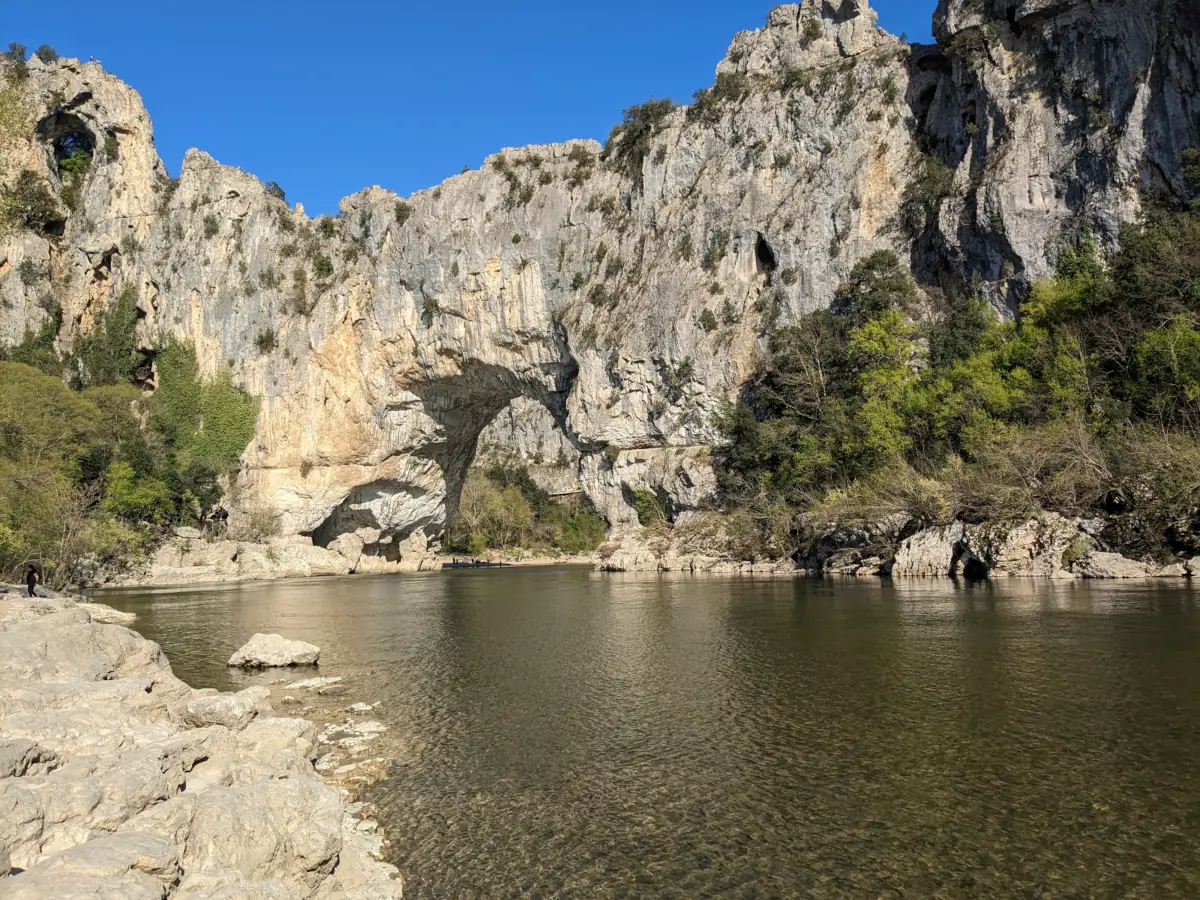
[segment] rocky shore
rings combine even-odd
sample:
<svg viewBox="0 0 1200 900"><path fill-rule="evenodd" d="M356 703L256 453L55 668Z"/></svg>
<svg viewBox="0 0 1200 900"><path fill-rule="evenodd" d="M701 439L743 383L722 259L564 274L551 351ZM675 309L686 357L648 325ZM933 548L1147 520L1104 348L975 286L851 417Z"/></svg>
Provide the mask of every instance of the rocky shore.
<svg viewBox="0 0 1200 900"><path fill-rule="evenodd" d="M367 750L370 736L384 727L351 715L322 729L311 720L275 716L267 686L231 693L193 689L175 677L160 647L125 627L131 616L68 596L30 600L17 588L0 588L0 899L9 900L96 898L131 900L393 900L402 894L395 868L378 861L383 841L348 791L325 781L314 766L319 746L337 745L343 756L326 755L320 761L324 769L340 768L345 754ZM303 692L303 680L286 686Z"/></svg>
<svg viewBox="0 0 1200 900"><path fill-rule="evenodd" d="M716 575L790 576L801 574L870 577L1023 577L1072 579L1189 578L1200 574L1200 551L1170 560L1140 560L1115 553L1105 540L1106 520L1070 518L1052 512L1016 522L972 524L960 522L921 528L905 515L895 516L870 525L831 524L804 553L781 559L746 559L730 551L719 514L688 514L671 531L629 530L610 539L595 556L503 558L508 566L593 565L598 571L614 573L669 572ZM112 586L158 587L361 574L389 574L440 569L444 559L425 548L390 562L342 542L324 549L302 535L257 543L205 538L190 528L161 546L147 562L134 566L107 583Z"/></svg>

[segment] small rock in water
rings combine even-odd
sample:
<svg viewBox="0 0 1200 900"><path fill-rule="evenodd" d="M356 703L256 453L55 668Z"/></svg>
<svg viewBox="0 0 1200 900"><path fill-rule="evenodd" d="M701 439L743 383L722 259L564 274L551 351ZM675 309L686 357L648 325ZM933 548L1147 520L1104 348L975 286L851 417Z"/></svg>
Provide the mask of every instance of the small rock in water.
<svg viewBox="0 0 1200 900"><path fill-rule="evenodd" d="M230 658L228 665L232 667L255 668L269 668L313 665L317 664L321 648L314 645L299 641L288 640L279 635L256 634Z"/></svg>
<svg viewBox="0 0 1200 900"><path fill-rule="evenodd" d="M373 711L373 707L371 705L360 702L354 704L347 708L347 711L359 714L366 714Z"/></svg>
<svg viewBox="0 0 1200 900"><path fill-rule="evenodd" d="M335 696L345 694L345 687L338 685L331 685L317 689L317 693L322 696Z"/></svg>
<svg viewBox="0 0 1200 900"><path fill-rule="evenodd" d="M327 676L308 679L295 682L290 685L293 689L306 690L316 690L340 683L343 679L339 676Z"/></svg>
<svg viewBox="0 0 1200 900"><path fill-rule="evenodd" d="M290 705L298 704L301 702L293 696L289 695L285 695L281 699L280 703Z"/></svg>

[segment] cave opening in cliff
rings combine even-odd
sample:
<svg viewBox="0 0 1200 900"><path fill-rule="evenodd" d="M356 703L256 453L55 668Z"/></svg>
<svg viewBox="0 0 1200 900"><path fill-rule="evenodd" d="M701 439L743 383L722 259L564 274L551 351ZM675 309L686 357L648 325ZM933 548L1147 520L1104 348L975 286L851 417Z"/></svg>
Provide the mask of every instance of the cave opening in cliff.
<svg viewBox="0 0 1200 900"><path fill-rule="evenodd" d="M775 272L778 266L776 255L768 242L762 233L758 233L755 246L756 268L759 273L766 273L768 276Z"/></svg>

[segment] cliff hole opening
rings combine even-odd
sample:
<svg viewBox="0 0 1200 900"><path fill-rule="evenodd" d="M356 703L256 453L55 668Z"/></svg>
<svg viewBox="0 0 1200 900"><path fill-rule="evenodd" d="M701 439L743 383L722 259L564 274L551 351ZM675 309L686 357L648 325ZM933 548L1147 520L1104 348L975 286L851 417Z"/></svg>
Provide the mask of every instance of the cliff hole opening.
<svg viewBox="0 0 1200 900"><path fill-rule="evenodd" d="M86 167L90 162L95 150L96 142L94 137L84 121L76 115L60 111L51 114L40 120L37 126L37 133L40 140L49 147L59 177Z"/></svg>
<svg viewBox="0 0 1200 900"><path fill-rule="evenodd" d="M764 273L769 276L775 272L778 266L776 255L768 242L762 233L758 233L755 246L756 269L760 274Z"/></svg>

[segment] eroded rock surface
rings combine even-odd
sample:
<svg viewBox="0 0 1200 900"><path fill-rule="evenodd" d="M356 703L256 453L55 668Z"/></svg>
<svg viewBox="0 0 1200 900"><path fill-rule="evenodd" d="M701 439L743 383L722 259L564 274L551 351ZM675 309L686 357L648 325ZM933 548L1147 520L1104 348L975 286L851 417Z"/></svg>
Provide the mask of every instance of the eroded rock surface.
<svg viewBox="0 0 1200 900"><path fill-rule="evenodd" d="M342 792L324 783L312 766L318 746L316 725L304 720L273 717L265 688L252 688L233 695L194 690L174 677L159 647L123 627L95 622L86 605L67 598L32 601L10 598L0 604L0 842L6 865L23 871L0 880L0 898L31 898L266 900L392 900L401 896L394 869L376 861L382 842L349 811Z"/></svg>

